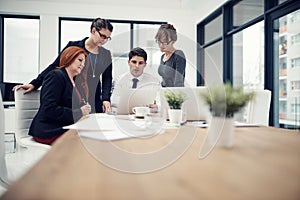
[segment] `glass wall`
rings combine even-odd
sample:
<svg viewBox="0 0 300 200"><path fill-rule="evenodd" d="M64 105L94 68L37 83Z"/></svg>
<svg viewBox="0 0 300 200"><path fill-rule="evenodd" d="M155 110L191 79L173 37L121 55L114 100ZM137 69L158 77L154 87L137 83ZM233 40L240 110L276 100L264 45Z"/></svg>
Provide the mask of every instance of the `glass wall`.
<svg viewBox="0 0 300 200"><path fill-rule="evenodd" d="M223 18L222 15L219 15L219 16L212 20L212 21L205 25L205 40L204 38L205 43L207 43L213 40L222 36L222 22Z"/></svg>
<svg viewBox="0 0 300 200"><path fill-rule="evenodd" d="M237 86L241 86L247 89L264 89L264 70L265 72L264 65L264 20L258 23L245 29L244 30L233 35L233 85Z"/></svg>
<svg viewBox="0 0 300 200"><path fill-rule="evenodd" d="M81 40L85 37L88 37L90 34L90 28L91 22L85 21L77 21L61 20L60 23L61 23L60 28L60 51L67 45L69 41L76 41Z"/></svg>
<svg viewBox="0 0 300 200"><path fill-rule="evenodd" d="M205 66L206 66L204 74L205 80L204 80L206 85L209 85L223 82L223 54L222 52L223 42L219 42L206 48L205 49L205 56L204 54Z"/></svg>
<svg viewBox="0 0 300 200"><path fill-rule="evenodd" d="M264 0L254 0L256 1L250 0L243 0L233 6L233 23L234 27L237 27L242 25L256 18L264 13Z"/></svg>
<svg viewBox="0 0 300 200"><path fill-rule="evenodd" d="M144 48L148 55L148 64L146 70L155 71L158 77L157 70L157 64L160 59L159 49L156 47L157 45L154 38L157 30L161 24L166 22L138 22L132 21L110 20L114 28L111 37L113 38L102 47L109 49L112 53L113 71L113 78L115 79L125 72L128 72L128 54L130 49L138 46ZM68 42L72 40L74 41L83 39L85 37L90 37L90 27L92 20L82 19L78 19L60 18L60 50L62 50Z"/></svg>
<svg viewBox="0 0 300 200"><path fill-rule="evenodd" d="M113 27L114 27L112 35L112 40L107 42L104 46L106 48L110 50L112 54L113 70L113 77L114 79L118 77L122 74L126 72L128 72L128 62L127 64L128 58L128 53L131 47L131 39L130 24L126 23L112 23Z"/></svg>
<svg viewBox="0 0 300 200"><path fill-rule="evenodd" d="M37 76L39 67L39 18L9 17L4 17L6 16L1 17L2 25L1 32L3 35L2 41L3 45L2 65L3 73L2 82L11 83L26 83L33 79L31 78Z"/></svg>
<svg viewBox="0 0 300 200"><path fill-rule="evenodd" d="M197 47L200 51L198 49L198 63L200 62L201 64L197 66L198 79L200 78L201 80L197 80L197 84L200 85L216 84L217 83L223 82L223 43L222 39L223 25L223 15L220 9L214 13L212 17L209 18L203 22L198 26L198 42L197 40L199 46Z"/></svg>
<svg viewBox="0 0 300 200"><path fill-rule="evenodd" d="M274 54L278 55L274 59L277 74L276 75L278 81L276 81L277 85L277 89L278 97L276 97L276 102L279 106L277 112L279 113L279 117L278 122L281 127L289 128L290 127L300 127L300 16L300 10L291 13L283 16L279 18L274 21L274 43L276 47L274 49Z"/></svg>
<svg viewBox="0 0 300 200"><path fill-rule="evenodd" d="M271 105L269 116L269 124L278 127L300 129L300 70L300 10L300 5L297 1L289 0L276 0L272 1L258 0L230 0L225 3L197 25L197 41L200 47L198 50L197 67L201 73L198 77L197 84L201 77L205 75L205 80L212 80L214 76L220 76L215 72L211 72L211 67L216 63L221 64L219 72L223 73L223 82L229 80L235 86L242 86L248 89L267 89L272 92ZM218 36L220 32L219 27L222 27L221 36ZM217 43L218 48L212 46ZM215 32L212 31L215 26ZM215 53L219 51L219 55Z"/></svg>
<svg viewBox="0 0 300 200"><path fill-rule="evenodd" d="M149 24L134 24L133 28L134 32L133 33L134 39L133 46L136 47L140 47L146 50L148 58L147 59L147 65L144 71L153 75L159 80L162 78L161 77L158 73L158 67L160 63L160 58L162 54L159 48L157 43L155 41L155 36L160 26L161 25Z"/></svg>

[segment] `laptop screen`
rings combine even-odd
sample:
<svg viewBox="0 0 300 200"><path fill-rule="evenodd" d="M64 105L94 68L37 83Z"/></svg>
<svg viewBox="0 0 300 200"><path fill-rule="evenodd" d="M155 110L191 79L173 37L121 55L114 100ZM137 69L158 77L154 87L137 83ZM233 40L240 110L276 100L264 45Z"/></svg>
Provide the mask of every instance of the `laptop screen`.
<svg viewBox="0 0 300 200"><path fill-rule="evenodd" d="M117 110L117 114L121 115L128 114L132 114L132 108L138 106L148 106L149 104L153 104L159 95L159 88L153 87L145 87L147 88L127 89L123 89L120 93L116 104Z"/></svg>

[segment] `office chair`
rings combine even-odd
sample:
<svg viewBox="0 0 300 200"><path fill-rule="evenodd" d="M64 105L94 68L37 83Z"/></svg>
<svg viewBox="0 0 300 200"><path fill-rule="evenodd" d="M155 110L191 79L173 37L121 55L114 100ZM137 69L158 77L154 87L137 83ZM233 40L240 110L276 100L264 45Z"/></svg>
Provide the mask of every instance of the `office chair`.
<svg viewBox="0 0 300 200"><path fill-rule="evenodd" d="M269 90L254 90L255 94L254 98L250 101L249 108L249 110L247 118L247 123L260 125L267 126L269 125L269 115L271 99L271 91Z"/></svg>
<svg viewBox="0 0 300 200"><path fill-rule="evenodd" d="M17 90L19 91L15 91L15 114L16 118L15 123L15 131L17 146L17 148L22 147L27 147L25 148L31 147L38 148L46 151L50 149L51 147L50 145L42 144L35 141L32 137L33 136L28 135L29 128L33 119L39 108L40 104L40 90L31 91L31 92L24 95L24 90L22 89Z"/></svg>
<svg viewBox="0 0 300 200"><path fill-rule="evenodd" d="M9 184L7 168L6 164L5 155L5 147L4 138L5 136L4 129L5 131L4 127L5 123L4 122L4 106L3 104L1 92L0 93L0 182L1 186L2 186L6 188Z"/></svg>

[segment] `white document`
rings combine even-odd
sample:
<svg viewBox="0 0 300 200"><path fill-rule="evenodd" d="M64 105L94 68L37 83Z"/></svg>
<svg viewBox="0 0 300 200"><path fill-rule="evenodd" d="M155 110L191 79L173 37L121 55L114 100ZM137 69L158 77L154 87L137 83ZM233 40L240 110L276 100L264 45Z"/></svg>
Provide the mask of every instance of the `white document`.
<svg viewBox="0 0 300 200"><path fill-rule="evenodd" d="M256 124L251 124L253 123L249 124L251 123L241 122L235 121L234 124L236 127L257 127L260 125Z"/></svg>
<svg viewBox="0 0 300 200"><path fill-rule="evenodd" d="M159 134L163 132L163 120L158 120L150 118L142 119L138 119L140 120L130 118L128 115L121 116L117 116L105 114L92 114L87 116L87 118L83 119L72 125L63 127L65 129L77 129L79 136L102 140L113 140L129 138L138 137L153 136L151 135Z"/></svg>
<svg viewBox="0 0 300 200"><path fill-rule="evenodd" d="M205 128L209 127L209 123L208 125L205 121L195 121L193 122L188 122L187 124L188 126L192 126L201 128ZM260 125L255 124L251 124L244 122L242 122L234 121L234 126L237 127L257 127Z"/></svg>

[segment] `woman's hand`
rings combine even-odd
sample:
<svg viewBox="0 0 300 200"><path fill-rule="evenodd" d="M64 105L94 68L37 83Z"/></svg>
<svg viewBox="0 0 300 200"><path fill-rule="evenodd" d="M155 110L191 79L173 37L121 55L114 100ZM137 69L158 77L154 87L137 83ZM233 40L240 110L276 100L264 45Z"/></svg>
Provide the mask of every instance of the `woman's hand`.
<svg viewBox="0 0 300 200"><path fill-rule="evenodd" d="M87 115L91 112L91 108L90 104L87 103L87 104L83 106L80 108L82 112L83 117L84 116Z"/></svg>
<svg viewBox="0 0 300 200"><path fill-rule="evenodd" d="M112 111L110 102L108 101L103 101L103 111L104 113L111 112Z"/></svg>
<svg viewBox="0 0 300 200"><path fill-rule="evenodd" d="M16 91L22 88L23 89L25 90L24 93L25 94L30 92L34 90L35 86L34 88L34 85L30 84L26 84L22 85L17 85L13 87L13 91Z"/></svg>

